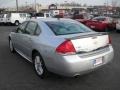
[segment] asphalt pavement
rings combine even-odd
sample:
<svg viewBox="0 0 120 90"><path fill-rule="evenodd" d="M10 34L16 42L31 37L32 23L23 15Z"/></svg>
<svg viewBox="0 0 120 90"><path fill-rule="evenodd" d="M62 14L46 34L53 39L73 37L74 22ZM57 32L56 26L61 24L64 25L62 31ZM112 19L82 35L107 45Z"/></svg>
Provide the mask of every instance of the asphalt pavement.
<svg viewBox="0 0 120 90"><path fill-rule="evenodd" d="M18 54L15 53L15 54L10 53L8 43L8 34L16 27L12 26L0 26L0 90L120 90L120 33L112 32L110 32L110 36L112 37L112 42L115 53L115 56L112 62L101 68L95 71L85 75L80 76L76 78L72 78L64 77L58 75L52 74L50 74L48 78L44 79L39 78L35 73L32 64L28 62Z"/></svg>

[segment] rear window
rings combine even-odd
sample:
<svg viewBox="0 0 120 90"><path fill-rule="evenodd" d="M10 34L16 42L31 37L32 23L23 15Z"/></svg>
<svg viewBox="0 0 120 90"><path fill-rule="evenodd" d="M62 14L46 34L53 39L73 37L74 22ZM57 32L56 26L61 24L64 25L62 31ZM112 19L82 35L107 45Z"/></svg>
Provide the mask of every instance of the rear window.
<svg viewBox="0 0 120 90"><path fill-rule="evenodd" d="M111 17L107 18L108 23L109 22L113 22L113 18L109 18Z"/></svg>
<svg viewBox="0 0 120 90"><path fill-rule="evenodd" d="M46 22L46 23L49 27L54 33L56 35L65 35L74 34L81 33L92 32L92 30L82 24L79 23L69 22L55 21L48 21L50 22Z"/></svg>

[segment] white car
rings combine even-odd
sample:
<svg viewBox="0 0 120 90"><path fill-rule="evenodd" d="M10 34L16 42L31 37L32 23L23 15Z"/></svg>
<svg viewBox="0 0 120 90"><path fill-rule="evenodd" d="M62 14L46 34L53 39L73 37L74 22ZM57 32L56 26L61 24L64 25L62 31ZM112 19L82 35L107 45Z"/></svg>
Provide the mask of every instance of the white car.
<svg viewBox="0 0 120 90"><path fill-rule="evenodd" d="M8 15L7 13L6 19L6 23L9 23L17 25L16 26L25 21L29 19L30 19L30 15L27 13L9 13Z"/></svg>
<svg viewBox="0 0 120 90"><path fill-rule="evenodd" d="M37 18L35 19L44 18L51 18L52 17L50 13L35 13L32 18Z"/></svg>
<svg viewBox="0 0 120 90"><path fill-rule="evenodd" d="M1 24L6 23L6 18L7 14L1 14L0 17L0 22Z"/></svg>
<svg viewBox="0 0 120 90"><path fill-rule="evenodd" d="M116 24L116 28L117 32L120 32L120 20L118 20L118 22Z"/></svg>

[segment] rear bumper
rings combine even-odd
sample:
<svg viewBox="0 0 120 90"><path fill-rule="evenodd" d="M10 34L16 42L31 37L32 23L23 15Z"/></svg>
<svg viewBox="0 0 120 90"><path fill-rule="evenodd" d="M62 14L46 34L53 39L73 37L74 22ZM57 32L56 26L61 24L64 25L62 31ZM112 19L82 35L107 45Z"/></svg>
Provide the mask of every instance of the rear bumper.
<svg viewBox="0 0 120 90"><path fill-rule="evenodd" d="M49 70L54 72L61 75L73 77L74 76L83 74L89 72L102 66L108 63L109 62L113 59L114 53L112 46L109 46L109 51L104 53L88 57L84 57L84 58L79 55L73 55L67 56L57 57L56 64L55 63L54 68L51 69L53 70ZM94 61L98 58L102 58L102 63L97 65L94 65Z"/></svg>

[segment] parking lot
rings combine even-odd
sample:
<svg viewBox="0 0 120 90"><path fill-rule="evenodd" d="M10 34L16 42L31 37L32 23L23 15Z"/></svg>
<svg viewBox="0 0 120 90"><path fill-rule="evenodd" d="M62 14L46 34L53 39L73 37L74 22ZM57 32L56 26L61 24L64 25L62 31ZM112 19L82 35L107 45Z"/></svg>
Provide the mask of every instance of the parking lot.
<svg viewBox="0 0 120 90"><path fill-rule="evenodd" d="M90 73L86 75L80 76L76 78L72 78L64 77L52 74L47 78L45 79L40 79L35 73L33 69L32 64L28 62L19 55L15 53L15 54L10 53L8 43L8 36L9 32L13 30L16 27L12 26L0 26L0 90L119 90L120 88L120 33L112 32L108 33L110 34L112 38L112 42L115 53L115 55L113 61L100 69L94 72Z"/></svg>

